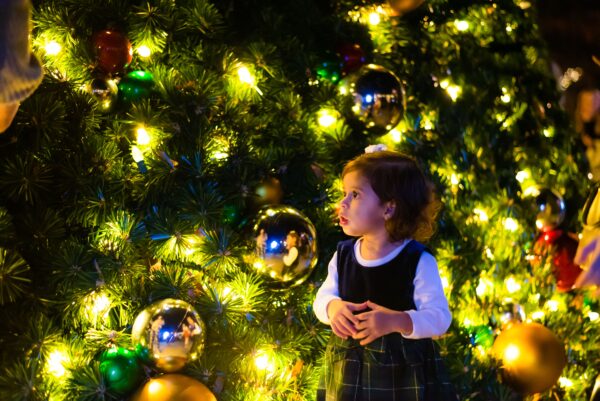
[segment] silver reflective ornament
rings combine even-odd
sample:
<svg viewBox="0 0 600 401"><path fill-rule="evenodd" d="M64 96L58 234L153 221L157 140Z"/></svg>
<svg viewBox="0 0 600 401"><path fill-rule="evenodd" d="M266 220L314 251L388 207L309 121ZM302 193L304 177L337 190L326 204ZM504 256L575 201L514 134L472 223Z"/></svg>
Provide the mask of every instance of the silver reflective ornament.
<svg viewBox="0 0 600 401"><path fill-rule="evenodd" d="M351 108L355 115L365 122L368 127L376 127L383 128L388 130L396 126L402 117L405 109L404 100L404 92L400 81L397 76L385 68L374 64L370 64L363 67L343 80L340 87L342 94L352 94L354 101L354 106Z"/></svg>
<svg viewBox="0 0 600 401"><path fill-rule="evenodd" d="M275 287L283 288L298 285L305 281L311 273L317 262L317 243L315 227L308 218L292 207L286 206L269 206L260 210L253 231L253 237L255 244L255 249L249 259L255 269L267 279Z"/></svg>
<svg viewBox="0 0 600 401"><path fill-rule="evenodd" d="M173 299L165 299L151 305L142 311L136 318L132 328L132 339L134 346L140 346L148 350L149 358L154 364L156 368L164 372L174 372L183 368L187 362L197 359L203 351L205 343L205 326L198 313L185 301Z"/></svg>
<svg viewBox="0 0 600 401"><path fill-rule="evenodd" d="M110 109L117 97L118 92L118 88L115 82L111 79L96 78L91 81L89 85L89 91L92 95L97 101L101 108L101 109L106 110Z"/></svg>
<svg viewBox="0 0 600 401"><path fill-rule="evenodd" d="M565 218L566 210L565 204L563 198L557 191L547 188L538 188L535 200L535 205L537 213L536 218L536 227L542 231L545 232L553 230L559 226Z"/></svg>

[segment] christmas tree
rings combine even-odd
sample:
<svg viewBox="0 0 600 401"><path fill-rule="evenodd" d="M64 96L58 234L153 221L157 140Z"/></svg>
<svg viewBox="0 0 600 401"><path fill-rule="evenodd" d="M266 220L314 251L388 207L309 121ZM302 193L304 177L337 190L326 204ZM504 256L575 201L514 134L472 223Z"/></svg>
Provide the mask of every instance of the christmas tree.
<svg viewBox="0 0 600 401"><path fill-rule="evenodd" d="M311 305L338 241L344 238L335 220L342 166L371 144L381 143L417 158L435 182L443 207L436 236L427 244L435 253L453 314L452 327L438 341L461 400L588 400L600 368L598 302L571 288L579 269L572 261L587 182L577 140L557 102L559 96L536 24L535 5L526 0L328 1L178 0L126 1L34 1L32 45L45 67L45 78L37 92L22 105L0 148L0 323L1 358L0 395L2 400L41 400L180 399L163 388L193 388L196 400L201 400L317 400L323 351L331 330L316 320ZM288 271L289 244L297 244L302 265ZM542 354L528 369L527 356Z"/></svg>

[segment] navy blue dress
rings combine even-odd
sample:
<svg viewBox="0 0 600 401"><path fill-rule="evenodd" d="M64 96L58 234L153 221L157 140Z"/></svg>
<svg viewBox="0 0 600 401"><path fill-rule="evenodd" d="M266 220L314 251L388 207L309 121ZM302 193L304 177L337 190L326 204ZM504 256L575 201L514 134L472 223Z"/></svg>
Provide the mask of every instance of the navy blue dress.
<svg viewBox="0 0 600 401"><path fill-rule="evenodd" d="M458 399L435 343L432 339L407 339L397 332L380 337L366 346L360 346L359 341L351 338L344 340L332 334L325 353L325 375L326 401L454 401ZM422 253L426 250L425 246L414 240L410 241L395 258L385 264L375 267L365 267L359 264L354 255L355 239L339 242L337 251L338 287L342 300L359 304L368 300L390 309L401 311L415 309L413 283L418 263Z"/></svg>

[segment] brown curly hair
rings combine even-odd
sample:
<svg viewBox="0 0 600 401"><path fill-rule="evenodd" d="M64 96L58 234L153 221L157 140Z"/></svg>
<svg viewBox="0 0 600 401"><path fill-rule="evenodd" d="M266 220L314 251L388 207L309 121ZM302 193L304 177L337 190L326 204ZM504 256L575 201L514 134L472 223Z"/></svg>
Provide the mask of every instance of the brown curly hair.
<svg viewBox="0 0 600 401"><path fill-rule="evenodd" d="M342 178L348 173L356 171L369 181L372 188L382 203L391 201L395 203L394 214L386 222L386 229L392 240L397 241L412 238L418 241L424 241L428 239L434 234L436 226L435 221L440 209L441 204L436 197L433 184L428 180L415 159L407 155L393 151L380 151L376 152L361 154L346 164L342 173Z"/></svg>

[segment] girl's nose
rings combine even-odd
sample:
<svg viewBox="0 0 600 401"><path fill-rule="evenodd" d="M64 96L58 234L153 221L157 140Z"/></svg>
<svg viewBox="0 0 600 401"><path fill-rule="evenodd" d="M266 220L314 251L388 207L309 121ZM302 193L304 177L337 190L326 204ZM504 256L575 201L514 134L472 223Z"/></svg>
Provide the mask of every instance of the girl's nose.
<svg viewBox="0 0 600 401"><path fill-rule="evenodd" d="M342 198L342 199L339 204L339 208L347 208L348 206L349 196L347 195L346 197Z"/></svg>

